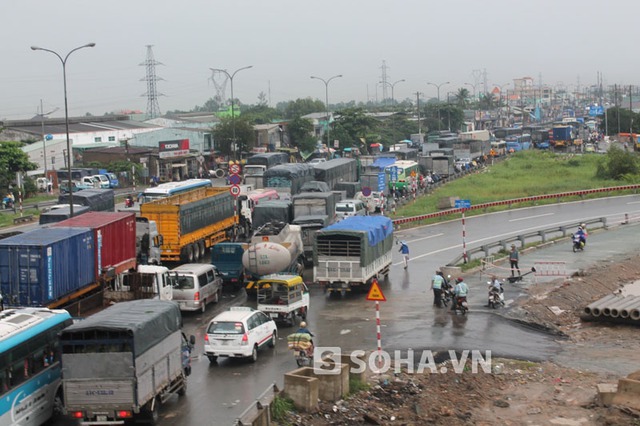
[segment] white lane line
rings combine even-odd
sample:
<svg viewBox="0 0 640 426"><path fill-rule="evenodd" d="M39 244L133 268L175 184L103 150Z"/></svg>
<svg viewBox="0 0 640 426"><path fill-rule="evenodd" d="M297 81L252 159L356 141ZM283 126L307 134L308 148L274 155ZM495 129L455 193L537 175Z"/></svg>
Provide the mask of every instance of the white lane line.
<svg viewBox="0 0 640 426"><path fill-rule="evenodd" d="M437 234L420 238L412 240L406 241L409 243L411 243L428 239L439 237L444 235L444 233L440 233L438 234Z"/></svg>
<svg viewBox="0 0 640 426"><path fill-rule="evenodd" d="M640 201L632 201L634 202L629 202L625 204L631 205L629 204L640 204Z"/></svg>
<svg viewBox="0 0 640 426"><path fill-rule="evenodd" d="M509 222L515 222L525 220L542 217L554 215L554 213L545 213L547 214L543 214L532 216L524 217L522 218L510 219Z"/></svg>

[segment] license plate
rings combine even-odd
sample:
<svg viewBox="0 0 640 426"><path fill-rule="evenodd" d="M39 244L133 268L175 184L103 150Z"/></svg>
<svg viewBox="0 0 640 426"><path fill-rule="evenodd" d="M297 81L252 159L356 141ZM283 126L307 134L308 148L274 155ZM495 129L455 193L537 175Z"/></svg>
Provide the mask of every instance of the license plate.
<svg viewBox="0 0 640 426"><path fill-rule="evenodd" d="M107 420L107 416L105 415L97 415L99 416L95 416L97 417L97 421L102 422L106 422Z"/></svg>

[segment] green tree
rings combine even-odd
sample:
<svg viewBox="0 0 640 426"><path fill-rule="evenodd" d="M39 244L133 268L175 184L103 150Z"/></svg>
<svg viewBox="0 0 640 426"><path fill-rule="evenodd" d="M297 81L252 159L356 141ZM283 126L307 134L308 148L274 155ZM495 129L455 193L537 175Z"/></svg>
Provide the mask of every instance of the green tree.
<svg viewBox="0 0 640 426"><path fill-rule="evenodd" d="M493 93L488 92L486 93L480 94L479 101L478 100L479 108L479 109L484 110L490 110L495 109L498 105L498 103Z"/></svg>
<svg viewBox="0 0 640 426"><path fill-rule="evenodd" d="M309 98L303 99L297 99L294 101L290 101L287 105L284 112L285 118L290 119L297 117L303 116L311 113L318 112L322 112L326 111L324 103L320 101Z"/></svg>
<svg viewBox="0 0 640 426"><path fill-rule="evenodd" d="M315 147L316 143L315 139L312 134L313 130L313 124L310 120L299 117L295 117L287 126L288 132L290 137L291 143L299 148L299 150L306 152L312 151Z"/></svg>
<svg viewBox="0 0 640 426"><path fill-rule="evenodd" d="M463 109L467 108L468 104L469 104L470 94L469 90L465 88L459 88L454 97L455 101L455 104L459 107Z"/></svg>
<svg viewBox="0 0 640 426"><path fill-rule="evenodd" d="M335 122L333 124L333 128L331 138L335 140L340 140L340 148L350 147L356 144L362 148L362 140L367 141L367 135L376 134L379 122L374 118L365 114L364 110L360 108L349 108L339 112Z"/></svg>
<svg viewBox="0 0 640 426"><path fill-rule="evenodd" d="M280 117L280 113L275 109L270 107L265 104L258 104L258 105L243 107L243 117L253 124L263 124L272 123L276 119Z"/></svg>
<svg viewBox="0 0 640 426"><path fill-rule="evenodd" d="M608 130L608 134L613 135L622 132L627 133L632 125L634 134L640 132L640 114L634 113L628 109L617 107L607 109L606 121L606 126L604 122L600 124L603 132L607 126Z"/></svg>
<svg viewBox="0 0 640 426"><path fill-rule="evenodd" d="M212 130L217 149L226 155L233 155L233 150L232 144L234 124L231 117L224 117ZM244 152L250 150L255 144L255 134L252 123L244 115L239 117L235 116L235 130L237 145L237 152Z"/></svg>
<svg viewBox="0 0 640 426"><path fill-rule="evenodd" d="M398 113L391 116L374 127L379 135L379 140L384 141L383 145L390 145L404 139L408 139L410 135L418 132L418 126L416 122L409 120L407 115L403 113ZM368 134L367 139L369 143L378 142Z"/></svg>
<svg viewBox="0 0 640 426"><path fill-rule="evenodd" d="M27 154L20 149L22 143L16 142L0 142L0 188L7 189L11 183L15 181L17 171L18 172L25 172L37 169L37 164L30 162Z"/></svg>
<svg viewBox="0 0 640 426"><path fill-rule="evenodd" d="M602 158L598 164L596 173L596 177L602 179L613 179L615 180L630 179L632 175L637 175L640 169L638 163L638 157L632 152L626 152L615 146L611 146L607 152L605 158Z"/></svg>

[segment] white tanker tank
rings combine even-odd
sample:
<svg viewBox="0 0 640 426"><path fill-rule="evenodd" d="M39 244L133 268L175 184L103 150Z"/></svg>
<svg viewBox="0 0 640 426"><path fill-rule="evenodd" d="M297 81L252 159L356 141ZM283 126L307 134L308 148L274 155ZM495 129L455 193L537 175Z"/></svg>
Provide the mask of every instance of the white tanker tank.
<svg viewBox="0 0 640 426"><path fill-rule="evenodd" d="M282 222L270 222L258 229L252 238L250 243L246 245L242 260L245 270L256 277L271 274L285 272L301 273L301 265L298 258L303 254L302 230L300 226L292 225Z"/></svg>

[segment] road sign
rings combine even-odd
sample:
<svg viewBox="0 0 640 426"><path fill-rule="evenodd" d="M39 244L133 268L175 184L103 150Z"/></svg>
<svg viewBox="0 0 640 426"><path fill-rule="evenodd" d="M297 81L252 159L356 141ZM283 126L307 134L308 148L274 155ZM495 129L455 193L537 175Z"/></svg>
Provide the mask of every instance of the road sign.
<svg viewBox="0 0 640 426"><path fill-rule="evenodd" d="M392 166L391 168L390 166L390 179L392 182L396 182L398 179L398 169L396 166Z"/></svg>
<svg viewBox="0 0 640 426"><path fill-rule="evenodd" d="M385 174L384 172L380 172L379 174L378 172L378 192L384 192L385 190Z"/></svg>
<svg viewBox="0 0 640 426"><path fill-rule="evenodd" d="M237 197L238 197L241 191L241 188L237 185L232 185L229 190L232 196Z"/></svg>
<svg viewBox="0 0 640 426"><path fill-rule="evenodd" d="M372 191L370 187L364 187L363 186L362 191L363 196L367 197L370 196Z"/></svg>
<svg viewBox="0 0 640 426"><path fill-rule="evenodd" d="M240 165L236 164L232 164L229 168L230 173L233 174L238 174L240 173L241 169Z"/></svg>
<svg viewBox="0 0 640 426"><path fill-rule="evenodd" d="M382 292L376 279L374 279L366 299L370 301L386 301L386 298Z"/></svg>
<svg viewBox="0 0 640 426"><path fill-rule="evenodd" d="M242 179L238 174L233 174L229 175L229 183L233 185L238 185L241 183Z"/></svg>
<svg viewBox="0 0 640 426"><path fill-rule="evenodd" d="M455 200L455 208L462 208L467 209L471 207L471 203L470 200L463 200L457 199L459 200Z"/></svg>
<svg viewBox="0 0 640 426"><path fill-rule="evenodd" d="M416 173L414 169L412 172L411 170L411 177L415 177L414 178L416 177Z"/></svg>

